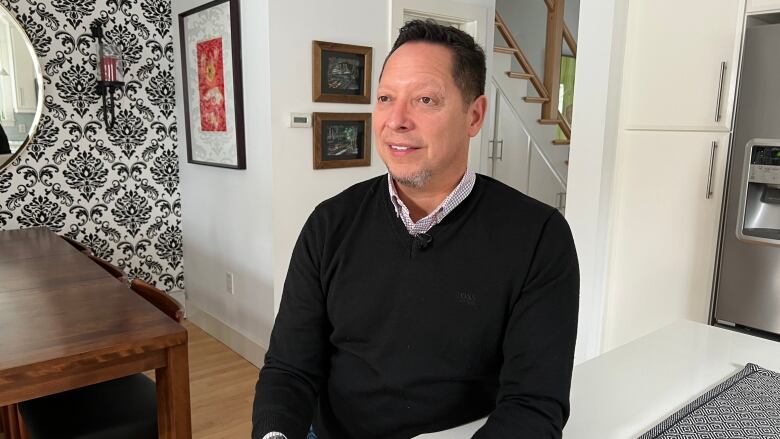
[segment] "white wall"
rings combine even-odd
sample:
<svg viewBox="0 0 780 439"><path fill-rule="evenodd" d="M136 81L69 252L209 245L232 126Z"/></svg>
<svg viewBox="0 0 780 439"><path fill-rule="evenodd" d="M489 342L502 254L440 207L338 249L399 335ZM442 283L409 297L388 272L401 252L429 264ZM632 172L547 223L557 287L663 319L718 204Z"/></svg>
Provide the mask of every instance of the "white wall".
<svg viewBox="0 0 780 439"><path fill-rule="evenodd" d="M179 144L181 177L184 266L188 307L197 307L260 346L266 346L273 322L272 187L272 159L268 31L268 0L241 1L242 52L247 170L232 170L187 163L180 59L178 39L178 14L208 1L206 0L172 0L173 19L176 53L175 73L176 85L176 108L179 125ZM225 274L228 270L234 274L234 296L226 292Z"/></svg>
<svg viewBox="0 0 780 439"><path fill-rule="evenodd" d="M608 255L609 217L620 105L620 96L627 10L626 2L619 0L602 0L595 2L582 2L580 12L574 114L568 185L566 217L572 229L579 256L581 276L581 292L578 341L575 358L579 363L600 353L604 310L605 273Z"/></svg>
<svg viewBox="0 0 780 439"><path fill-rule="evenodd" d="M287 128L289 112L371 112L373 105L312 103L311 78L311 48L312 40L354 44L373 47L372 101L375 95L381 65L388 48L388 8L386 2L355 0L323 1L287 0L270 2L271 79L273 86L271 93L271 121L273 144L273 184L276 189L273 196L273 225L275 305L277 310L293 246L306 219L316 205L357 182L384 173L386 169L372 146L371 167L320 170L312 170L312 129Z"/></svg>

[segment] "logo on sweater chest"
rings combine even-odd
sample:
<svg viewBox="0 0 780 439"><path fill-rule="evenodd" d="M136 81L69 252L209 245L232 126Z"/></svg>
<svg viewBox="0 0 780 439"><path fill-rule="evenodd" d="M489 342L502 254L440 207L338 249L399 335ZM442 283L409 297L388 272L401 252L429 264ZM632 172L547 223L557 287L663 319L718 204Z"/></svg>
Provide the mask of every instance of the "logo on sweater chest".
<svg viewBox="0 0 780 439"><path fill-rule="evenodd" d="M462 304L469 306L475 306L477 301L476 295L465 291L456 293L456 302Z"/></svg>

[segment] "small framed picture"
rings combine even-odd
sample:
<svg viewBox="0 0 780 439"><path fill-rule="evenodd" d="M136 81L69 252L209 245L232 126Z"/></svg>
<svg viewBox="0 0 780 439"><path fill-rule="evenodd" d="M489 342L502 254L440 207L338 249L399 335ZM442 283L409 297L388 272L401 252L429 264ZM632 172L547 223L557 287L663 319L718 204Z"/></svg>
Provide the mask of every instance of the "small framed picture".
<svg viewBox="0 0 780 439"><path fill-rule="evenodd" d="M313 66L312 75L312 98L314 102L328 102L366 104L371 103L372 47L368 47L317 41L313 41L312 46Z"/></svg>
<svg viewBox="0 0 780 439"><path fill-rule="evenodd" d="M182 63L183 94L188 163L238 169L246 169L241 61L239 0L215 0L179 14L179 26Z"/></svg>
<svg viewBox="0 0 780 439"><path fill-rule="evenodd" d="M370 166L371 152L371 113L319 113L315 112L313 118L314 128L313 165L314 169L324 169L363 166Z"/></svg>

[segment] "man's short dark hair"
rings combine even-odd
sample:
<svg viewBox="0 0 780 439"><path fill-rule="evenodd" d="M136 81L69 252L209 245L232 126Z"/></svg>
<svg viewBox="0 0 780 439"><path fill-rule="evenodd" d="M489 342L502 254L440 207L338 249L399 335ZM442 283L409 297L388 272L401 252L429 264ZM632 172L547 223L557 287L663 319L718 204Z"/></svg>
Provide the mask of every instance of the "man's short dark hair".
<svg viewBox="0 0 780 439"><path fill-rule="evenodd" d="M442 45L450 49L453 61L452 72L453 78L461 92L467 105L474 101L478 97L484 94L486 77L486 61L484 52L481 48L468 33L454 27L441 25L429 20L413 20L404 25L400 30L399 35L386 59L385 63L396 50L405 43L418 41Z"/></svg>

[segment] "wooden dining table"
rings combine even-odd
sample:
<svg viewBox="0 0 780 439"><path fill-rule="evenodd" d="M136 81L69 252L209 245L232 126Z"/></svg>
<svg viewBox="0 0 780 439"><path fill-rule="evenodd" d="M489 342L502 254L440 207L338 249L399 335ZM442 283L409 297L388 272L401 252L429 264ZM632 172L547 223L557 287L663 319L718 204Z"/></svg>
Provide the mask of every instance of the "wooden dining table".
<svg viewBox="0 0 780 439"><path fill-rule="evenodd" d="M191 438L191 430L187 330L139 296L57 235L46 228L30 228L20 230L0 231L0 407L149 370L155 370L158 414L159 438Z"/></svg>

